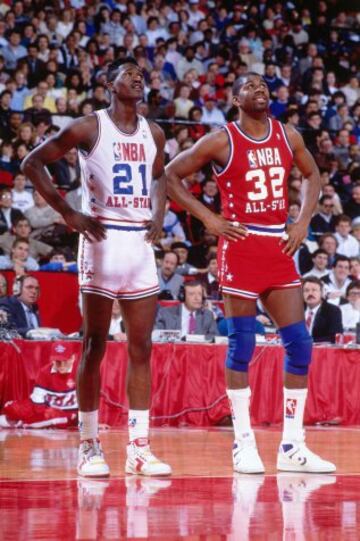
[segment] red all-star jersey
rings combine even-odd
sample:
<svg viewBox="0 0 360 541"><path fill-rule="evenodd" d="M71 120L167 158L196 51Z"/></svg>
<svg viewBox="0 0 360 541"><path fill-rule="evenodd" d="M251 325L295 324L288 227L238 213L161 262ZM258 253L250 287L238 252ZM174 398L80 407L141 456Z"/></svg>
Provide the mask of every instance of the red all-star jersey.
<svg viewBox="0 0 360 541"><path fill-rule="evenodd" d="M224 218L249 225L249 231L260 234L279 236L284 232L284 228L288 213L288 199L287 180L292 166L293 154L283 126L279 121L268 118L268 133L262 140L253 139L242 131L238 122L233 122L226 125L225 129L229 138L230 152L229 161L221 171L214 169L217 181L221 194Z"/></svg>
<svg viewBox="0 0 360 541"><path fill-rule="evenodd" d="M76 379L77 363L74 363L72 369L69 373L61 374L54 370L53 365L50 364L41 369L37 377L35 385L29 400L36 404L44 404L53 408L63 410L73 410L78 408L76 393Z"/></svg>

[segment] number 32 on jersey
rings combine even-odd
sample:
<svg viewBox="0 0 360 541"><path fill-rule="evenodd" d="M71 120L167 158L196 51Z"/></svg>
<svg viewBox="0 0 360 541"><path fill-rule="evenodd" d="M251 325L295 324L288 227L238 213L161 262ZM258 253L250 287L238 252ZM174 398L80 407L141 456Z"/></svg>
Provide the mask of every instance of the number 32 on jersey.
<svg viewBox="0 0 360 541"><path fill-rule="evenodd" d="M245 181L253 183L252 188L247 195L250 202L260 202L259 206L248 203L246 206L246 212L255 212L255 206L257 207L257 212L264 212L270 208L273 210L285 208L284 193L284 187L283 185L285 173L285 169L282 167L270 167L268 171L268 178L264 170L262 169L249 170L245 176ZM270 196L274 201L266 206L263 202Z"/></svg>

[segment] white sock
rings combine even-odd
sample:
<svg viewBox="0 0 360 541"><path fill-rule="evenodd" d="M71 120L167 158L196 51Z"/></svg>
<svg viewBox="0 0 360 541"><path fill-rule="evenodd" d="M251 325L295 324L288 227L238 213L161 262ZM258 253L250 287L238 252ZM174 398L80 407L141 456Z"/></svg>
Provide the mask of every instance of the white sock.
<svg viewBox="0 0 360 541"><path fill-rule="evenodd" d="M144 438L148 439L149 435L149 410L135 410L129 409L128 416L129 440L130 441L140 438Z"/></svg>
<svg viewBox="0 0 360 541"><path fill-rule="evenodd" d="M243 389L227 389L226 391L230 402L232 413L232 418L236 441L251 437L252 439L254 436L250 422L250 400L251 392L250 387Z"/></svg>
<svg viewBox="0 0 360 541"><path fill-rule="evenodd" d="M303 421L305 405L307 394L307 389L290 389L284 388L284 420L282 441L302 440L303 436Z"/></svg>
<svg viewBox="0 0 360 541"><path fill-rule="evenodd" d="M80 440L82 441L92 439L96 439L98 436L98 410L93 411L87 411L85 412L79 411L79 422Z"/></svg>

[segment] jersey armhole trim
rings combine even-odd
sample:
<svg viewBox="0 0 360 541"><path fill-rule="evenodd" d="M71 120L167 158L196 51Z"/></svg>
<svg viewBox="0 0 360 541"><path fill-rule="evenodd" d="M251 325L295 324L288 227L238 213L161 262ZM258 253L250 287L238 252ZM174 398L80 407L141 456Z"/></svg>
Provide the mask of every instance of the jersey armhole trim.
<svg viewBox="0 0 360 541"><path fill-rule="evenodd" d="M98 133L97 138L92 148L89 153L85 154L80 148L80 151L84 159L87 160L93 155L99 143L101 135L101 123L99 115L99 113L95 111L95 117L97 121L97 123Z"/></svg>
<svg viewBox="0 0 360 541"><path fill-rule="evenodd" d="M212 169L214 173L218 177L222 175L227 171L230 166L232 162L234 150L234 146L230 130L227 126L223 127L228 138L229 144L230 149L229 156L225 165L222 169L218 169L215 164L215 162L212 163Z"/></svg>
<svg viewBox="0 0 360 541"><path fill-rule="evenodd" d="M292 157L294 155L293 151L291 147L291 145L286 132L285 128L281 122L280 121L278 122L284 136L284 139L287 146Z"/></svg>

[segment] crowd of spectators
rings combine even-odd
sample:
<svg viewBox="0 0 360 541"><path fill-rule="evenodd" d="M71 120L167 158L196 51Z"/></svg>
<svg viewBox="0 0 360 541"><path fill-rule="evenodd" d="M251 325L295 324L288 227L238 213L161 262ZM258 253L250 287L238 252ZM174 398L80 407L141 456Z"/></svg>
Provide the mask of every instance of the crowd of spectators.
<svg viewBox="0 0 360 541"><path fill-rule="evenodd" d="M169 3L154 1L96 0L44 1L16 0L0 2L0 251L0 269L14 269L17 275L36 269L75 272L77 236L69 231L61 218L31 186L20 170L21 161L33 148L77 117L108 106L110 97L106 87L106 67L113 59L134 56L145 75L145 95L138 112L161 123L167 139L166 152L168 160L192 145L207 132L237 118L237 111L232 104L232 84L250 70L264 75L271 94L270 114L285 123L289 123L301 132L320 169L322 190L318 208L310 224L308 238L294 258L300 274L321 279L324 285L323 294L331 304L350 303L348 286L360 278L360 76L357 69L360 64L360 15L355 6L345 0L284 2L261 0L246 3L215 0L179 0ZM181 285L189 276L199 278L211 300L219 300L216 260L217 240L199 222L169 200L161 241L156 248L162 299L176 299ZM76 149L72 149L60 160L49 167L54 183L72 206L79 209L81 200L80 171ZM219 213L222 203L211 170L207 168L184 181L184 185L210 209ZM289 222L296 220L302 200L301 175L294 166L289 181Z"/></svg>

